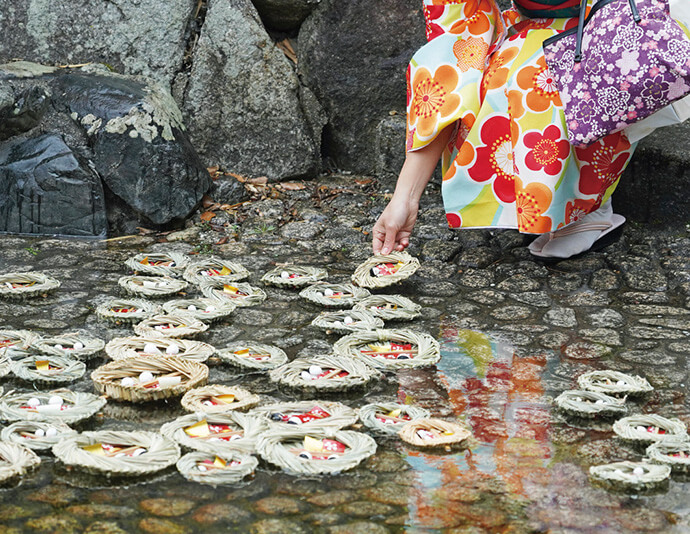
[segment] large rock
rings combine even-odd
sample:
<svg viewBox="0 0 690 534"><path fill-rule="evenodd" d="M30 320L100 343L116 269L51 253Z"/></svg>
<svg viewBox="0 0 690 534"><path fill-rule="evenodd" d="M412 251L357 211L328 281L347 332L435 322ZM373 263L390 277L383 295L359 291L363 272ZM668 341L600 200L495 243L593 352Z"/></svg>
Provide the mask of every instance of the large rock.
<svg viewBox="0 0 690 534"><path fill-rule="evenodd" d="M0 64L0 190L9 193L4 203L0 202L0 231L15 232L85 234L99 235L103 232L105 217L103 197L105 192L109 219L129 221L129 227L112 230L130 230L137 224L162 225L190 215L211 185L211 178L186 137L180 111L168 93L150 80L118 75L92 68L63 70L47 68L28 63ZM66 218L59 228L61 216ZM124 209L125 217L118 215Z"/></svg>
<svg viewBox="0 0 690 534"><path fill-rule="evenodd" d="M406 103L406 87L405 76L407 64L415 51L426 42L421 4L418 0L378 0L374 6L370 0L323 0L301 27L299 35L298 63L300 74L305 84L312 89L328 114L329 120L324 137L326 144L325 151L338 167L362 173L372 172L376 168L378 156L376 149L377 130L392 110L404 114ZM399 151L404 154L405 142L404 133L399 140Z"/></svg>
<svg viewBox="0 0 690 534"><path fill-rule="evenodd" d="M321 0L252 0L260 15L262 20L267 27L273 30L284 31L292 31L298 29L301 24Z"/></svg>
<svg viewBox="0 0 690 534"><path fill-rule="evenodd" d="M147 75L157 80L169 83L182 67L188 28L198 4L197 0L114 0L99 2L88 0L0 0L0 63L19 58L40 63L71 64L98 62L110 65L119 72Z"/></svg>
<svg viewBox="0 0 690 534"><path fill-rule="evenodd" d="M293 67L267 34L250 0L210 0L204 24L194 53L191 74L184 98L184 110L192 141L205 161L219 165L226 169L252 176L265 175L272 180L309 175L316 172L320 165L319 136L314 137L314 124L307 119L300 103L300 85Z"/></svg>

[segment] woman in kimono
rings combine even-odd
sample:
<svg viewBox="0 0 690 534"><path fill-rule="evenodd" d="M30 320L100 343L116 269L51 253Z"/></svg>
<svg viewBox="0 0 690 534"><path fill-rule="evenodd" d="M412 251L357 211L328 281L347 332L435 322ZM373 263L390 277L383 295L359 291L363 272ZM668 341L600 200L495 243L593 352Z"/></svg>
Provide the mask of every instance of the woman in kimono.
<svg viewBox="0 0 690 534"><path fill-rule="evenodd" d="M428 43L415 54L408 68L407 155L392 199L373 228L373 253L385 253L406 248L416 219L420 197L440 158L443 172L442 190L448 225L452 228L511 228L527 234L541 235L528 246L532 255L550 258L568 258L603 244L626 219L612 212L610 199L635 149L626 132L614 133L582 149L569 144L560 96L546 65L542 44L546 39L577 24L580 0L514 0L515 7L502 13L495 0L423 0Z"/></svg>

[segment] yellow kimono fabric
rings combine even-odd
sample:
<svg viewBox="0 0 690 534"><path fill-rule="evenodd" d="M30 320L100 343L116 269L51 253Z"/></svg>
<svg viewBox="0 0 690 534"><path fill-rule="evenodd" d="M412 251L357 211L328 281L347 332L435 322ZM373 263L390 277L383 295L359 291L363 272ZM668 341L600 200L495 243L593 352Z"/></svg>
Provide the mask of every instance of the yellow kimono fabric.
<svg viewBox="0 0 690 534"><path fill-rule="evenodd" d="M449 227L515 228L524 233L546 233L576 221L597 208L611 196L635 148L622 133L613 134L585 148L576 148L569 144L559 93L546 65L542 49L544 40L577 23L576 19L526 19L512 9L502 14L494 0L423 0L429 42L416 53L408 67L407 151L426 147L444 128L453 128L453 134L443 157L443 197Z"/></svg>

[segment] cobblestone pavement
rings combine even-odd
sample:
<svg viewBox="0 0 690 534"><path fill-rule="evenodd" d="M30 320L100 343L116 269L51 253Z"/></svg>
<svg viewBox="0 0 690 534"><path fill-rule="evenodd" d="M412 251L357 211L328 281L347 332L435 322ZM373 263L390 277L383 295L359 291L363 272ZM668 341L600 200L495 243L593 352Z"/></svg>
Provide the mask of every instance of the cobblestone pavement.
<svg viewBox="0 0 690 534"><path fill-rule="evenodd" d="M294 479L262 464L255 479L244 486L214 489L188 483L173 472L148 484L141 480L124 490L66 472L46 454L40 471L0 494L0 532L196 532L200 531L301 532L690 532L689 483L677 476L659 493L632 496L606 491L589 483L588 466L623 459L641 459L645 451L624 444L611 432L611 421L584 422L568 418L553 409L552 401L562 390L575 388L577 375L592 369L614 369L647 377L656 391L629 404L632 413L655 413L690 423L687 392L690 339L690 236L681 220L675 230L628 223L621 240L601 252L548 265L533 260L525 247L528 240L514 231L448 231L439 195L432 185L425 197L410 252L423 262L414 277L384 292L404 294L423 306L423 317L410 324L388 324L428 332L441 342L443 358L436 368L395 373L363 392L335 397L357 408L373 399L403 400L427 407L437 416L467 423L475 436L469 451L425 452L404 447L396 437L379 440L379 452L353 472L324 479ZM124 260L138 251L176 251L200 255L211 253L237 261L249 269L253 286L275 264L293 263L326 267L331 281L347 281L357 265L370 256L369 230L386 203L386 195L372 179L333 175L313 184L296 183L285 186L253 186L254 200L240 206L207 206L208 215L182 231L166 234L146 233L105 242L8 236L1 237L0 272L40 270L64 282L58 294L33 301L0 301L0 326L53 334L78 329L106 339L131 334L127 328L103 324L92 311L107 295L117 295L117 278L127 273ZM309 323L321 311L289 290L267 288L268 299L259 306L241 309L200 338L219 348L233 339L252 339L281 346L292 357L328 352L338 336L326 335ZM108 403L102 416L84 428L156 428L184 412L174 402L149 406ZM293 398L297 393L280 390L259 373L240 374L211 359L211 383L241 384L268 400ZM72 386L79 391L93 391L88 375ZM27 386L5 378L5 390ZM88 364L90 369L105 362L105 358Z"/></svg>

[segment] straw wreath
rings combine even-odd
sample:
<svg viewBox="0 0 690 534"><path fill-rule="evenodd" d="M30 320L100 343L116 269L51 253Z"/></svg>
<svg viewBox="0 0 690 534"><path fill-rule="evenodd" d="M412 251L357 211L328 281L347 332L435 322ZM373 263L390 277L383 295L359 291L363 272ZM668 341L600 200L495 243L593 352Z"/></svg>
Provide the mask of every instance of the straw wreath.
<svg viewBox="0 0 690 534"><path fill-rule="evenodd" d="M468 429L461 425L434 418L423 418L411 421L402 426L398 434L403 441L418 447L443 447L455 445L463 447L466 445L466 440L472 435Z"/></svg>
<svg viewBox="0 0 690 534"><path fill-rule="evenodd" d="M104 319L118 323L135 323L159 313L160 308L158 305L143 299L131 298L127 299L117 298L111 298L96 307L96 312L98 316Z"/></svg>
<svg viewBox="0 0 690 534"><path fill-rule="evenodd" d="M29 448L33 450L49 450L54 445L63 439L70 436L77 434L76 430L61 422L18 421L4 428L0 434L0 439L4 441L10 441Z"/></svg>
<svg viewBox="0 0 690 534"><path fill-rule="evenodd" d="M157 433L141 431L98 431L94 432L85 432L62 440L53 447L53 454L67 466L80 469L92 474L101 474L121 476L141 476L155 473L175 464L179 459L181 454L178 445L171 440Z"/></svg>
<svg viewBox="0 0 690 534"><path fill-rule="evenodd" d="M216 285L213 281L207 281L200 286L203 294L207 297L225 302L230 301L238 307L245 307L257 305L264 301L268 297L262 289L254 287L247 283L237 283Z"/></svg>
<svg viewBox="0 0 690 534"><path fill-rule="evenodd" d="M311 475L336 474L353 468L376 452L376 441L366 434L352 431L341 430L332 433L320 429L298 428L291 429L271 429L263 433L257 443L257 449L261 457L266 461L278 466L289 474L300 475ZM323 452L313 452L306 450L305 440L315 444L321 443L323 447ZM331 451L330 442L335 442L345 447L344 452Z"/></svg>
<svg viewBox="0 0 690 534"><path fill-rule="evenodd" d="M595 482L615 490L632 491L643 491L655 489L667 482L672 469L667 465L652 464L645 462L622 461L608 464L590 467L589 472L591 479Z"/></svg>
<svg viewBox="0 0 690 534"><path fill-rule="evenodd" d="M12 361L10 357L5 355L9 352L7 348L4 349L0 348L0 378L7 376L11 371L11 367Z"/></svg>
<svg viewBox="0 0 690 534"><path fill-rule="evenodd" d="M214 454L233 451L249 454L255 452L257 438L264 431L265 425L259 418L238 412L227 412L223 413L198 413L182 416L162 426L159 432L187 448Z"/></svg>
<svg viewBox="0 0 690 534"><path fill-rule="evenodd" d="M92 358L100 352L105 346L105 342L101 339L83 335L78 333L69 333L51 337L37 339L32 343L31 347L42 354L47 354L57 356L70 357L85 360Z"/></svg>
<svg viewBox="0 0 690 534"><path fill-rule="evenodd" d="M0 274L0 298L17 299L31 298L47 294L56 290L60 287L61 283L55 279L42 273L35 272L19 273L12 272L8 273Z"/></svg>
<svg viewBox="0 0 690 534"><path fill-rule="evenodd" d="M183 275L185 280L196 285L200 285L208 280L212 280L218 284L224 284L243 280L249 277L250 273L246 268L239 263L225 260L212 256L199 261L192 262L185 270Z"/></svg>
<svg viewBox="0 0 690 534"><path fill-rule="evenodd" d="M58 389L53 391L43 392L39 391L19 392L9 392L0 399L0 418L9 421L33 421L62 422L66 424L73 424L90 418L105 406L106 400L102 397L83 392L76 392L66 389Z"/></svg>
<svg viewBox="0 0 690 534"><path fill-rule="evenodd" d="M86 371L86 367L85 363L77 359L69 357L48 355L42 356L28 356L12 363L12 371L14 375L23 380L39 385L54 386L68 383L76 381L84 375Z"/></svg>
<svg viewBox="0 0 690 534"><path fill-rule="evenodd" d="M255 407L260 401L260 397L243 388L236 386L229 386L214 384L204 386L190 390L182 397L181 402L182 407L188 412L221 413L229 411L242 411Z"/></svg>
<svg viewBox="0 0 690 534"><path fill-rule="evenodd" d="M215 348L203 342L192 340L141 336L143 337L121 337L112 339L105 347L106 354L113 360L120 360L133 357L158 356L175 356L181 359L204 362L215 353Z"/></svg>
<svg viewBox="0 0 690 534"><path fill-rule="evenodd" d="M91 377L98 392L116 400L138 403L181 396L188 390L206 383L209 371L207 366L201 363L176 357L161 357L150 356L128 358L116 361L103 365L92 372Z"/></svg>
<svg viewBox="0 0 690 534"><path fill-rule="evenodd" d="M311 302L322 306L336 308L351 308L359 301L369 296L370 292L366 289L355 286L351 284L341 284L320 282L304 288L299 294L303 298Z"/></svg>
<svg viewBox="0 0 690 534"><path fill-rule="evenodd" d="M269 375L271 380L285 386L307 390L326 392L337 391L344 391L363 386L375 379L381 379L381 373L361 361L344 356L331 354L329 355L319 355L306 358L298 358L285 365L270 371Z"/></svg>
<svg viewBox="0 0 690 534"><path fill-rule="evenodd" d="M4 357L15 358L23 357L29 355L30 346L41 337L36 334L27 330L0 330L0 355Z"/></svg>
<svg viewBox="0 0 690 534"><path fill-rule="evenodd" d="M156 276L144 276L134 275L132 276L124 276L119 279L118 283L125 293L137 296L142 296L152 298L164 298L175 294L187 288L187 282L170 277Z"/></svg>
<svg viewBox="0 0 690 534"><path fill-rule="evenodd" d="M289 429L296 427L308 429L318 429L332 432L353 425L357 419L357 411L339 402L317 400L269 404L255 408L249 413L263 419L270 427Z"/></svg>
<svg viewBox="0 0 690 534"><path fill-rule="evenodd" d="M677 418L670 419L654 414L649 415L634 415L623 418L615 422L613 426L613 430L618 436L627 441L642 443L647 443L670 440L688 440L686 425Z"/></svg>
<svg viewBox="0 0 690 534"><path fill-rule="evenodd" d="M358 266L352 276L352 282L360 287L375 288L386 287L401 281L409 277L416 272L420 265L419 260L411 256L406 251L399 252L395 251L385 255L377 255L370 258Z"/></svg>
<svg viewBox="0 0 690 534"><path fill-rule="evenodd" d="M235 366L251 369L262 370L270 370L285 364L289 361L285 352L280 348L275 346L248 341L236 341L231 343L223 349L218 350L218 357L225 362Z"/></svg>
<svg viewBox="0 0 690 534"><path fill-rule="evenodd" d="M287 265L276 268L264 274L260 281L278 287L297 288L313 284L328 277L328 273L325 269L308 266Z"/></svg>
<svg viewBox="0 0 690 534"><path fill-rule="evenodd" d="M147 275L176 277L181 276L183 272L190 262L188 257L179 253L172 252L168 253L153 253L151 254L141 253L127 259L125 263L130 269L136 273L142 273Z"/></svg>
<svg viewBox="0 0 690 534"><path fill-rule="evenodd" d="M390 402L388 403L374 403L363 406L359 409L359 418L364 425L374 431L385 434L398 435L403 426L410 421L429 418L431 413L425 409L413 406Z"/></svg>
<svg viewBox="0 0 690 534"><path fill-rule="evenodd" d="M646 450L646 454L652 463L667 465L675 472L687 473L690 472L690 441L684 441L666 440L666 441L652 443Z"/></svg>
<svg viewBox="0 0 690 534"><path fill-rule="evenodd" d="M39 467L41 461L38 455L30 449L16 443L3 440L0 444L0 483L7 485L27 473Z"/></svg>
<svg viewBox="0 0 690 534"><path fill-rule="evenodd" d="M373 367L381 369L392 369L411 368L435 365L441 359L439 342L429 335L408 330L388 330L380 329L375 331L362 331L351 334L340 339L333 345L335 353L361 360Z"/></svg>
<svg viewBox="0 0 690 534"><path fill-rule="evenodd" d="M353 310L341 311L323 312L313 320L311 324L328 332L333 332L346 334L363 330L373 330L385 327L383 320L366 311Z"/></svg>
<svg viewBox="0 0 690 534"><path fill-rule="evenodd" d="M178 470L185 478L194 482L214 485L237 484L247 477L253 474L258 465L257 457L236 452L224 452L216 454L204 452L192 452L183 456L176 464Z"/></svg>
<svg viewBox="0 0 690 534"><path fill-rule="evenodd" d="M224 301L203 297L205 298L187 299L180 299L169 301L163 304L163 308L167 314L171 314L184 313L206 323L212 323L226 318L235 310L236 305L228 300Z"/></svg>
<svg viewBox="0 0 690 534"><path fill-rule="evenodd" d="M366 310L385 321L392 320L412 320L421 315L421 311L422 307L418 304L405 297L397 295L381 295L372 295L362 300L355 304L353 309L358 310Z"/></svg>
<svg viewBox="0 0 690 534"><path fill-rule="evenodd" d="M208 325L189 314L179 312L178 314L156 315L150 318L144 320L134 326L134 330L137 335L144 337L157 337L172 338L193 337L207 330Z"/></svg>
<svg viewBox="0 0 690 534"><path fill-rule="evenodd" d="M601 371L592 371L579 376L578 379L578 384L581 389L598 392L610 395L627 395L634 396L653 391L653 388L645 378L625 374L621 372L610 370L605 370Z"/></svg>
<svg viewBox="0 0 690 534"><path fill-rule="evenodd" d="M597 392L582 390L568 390L560 394L554 401L558 408L571 415L588 418L593 418L598 416L605 417L626 415L627 409L625 403L625 399L621 399Z"/></svg>

